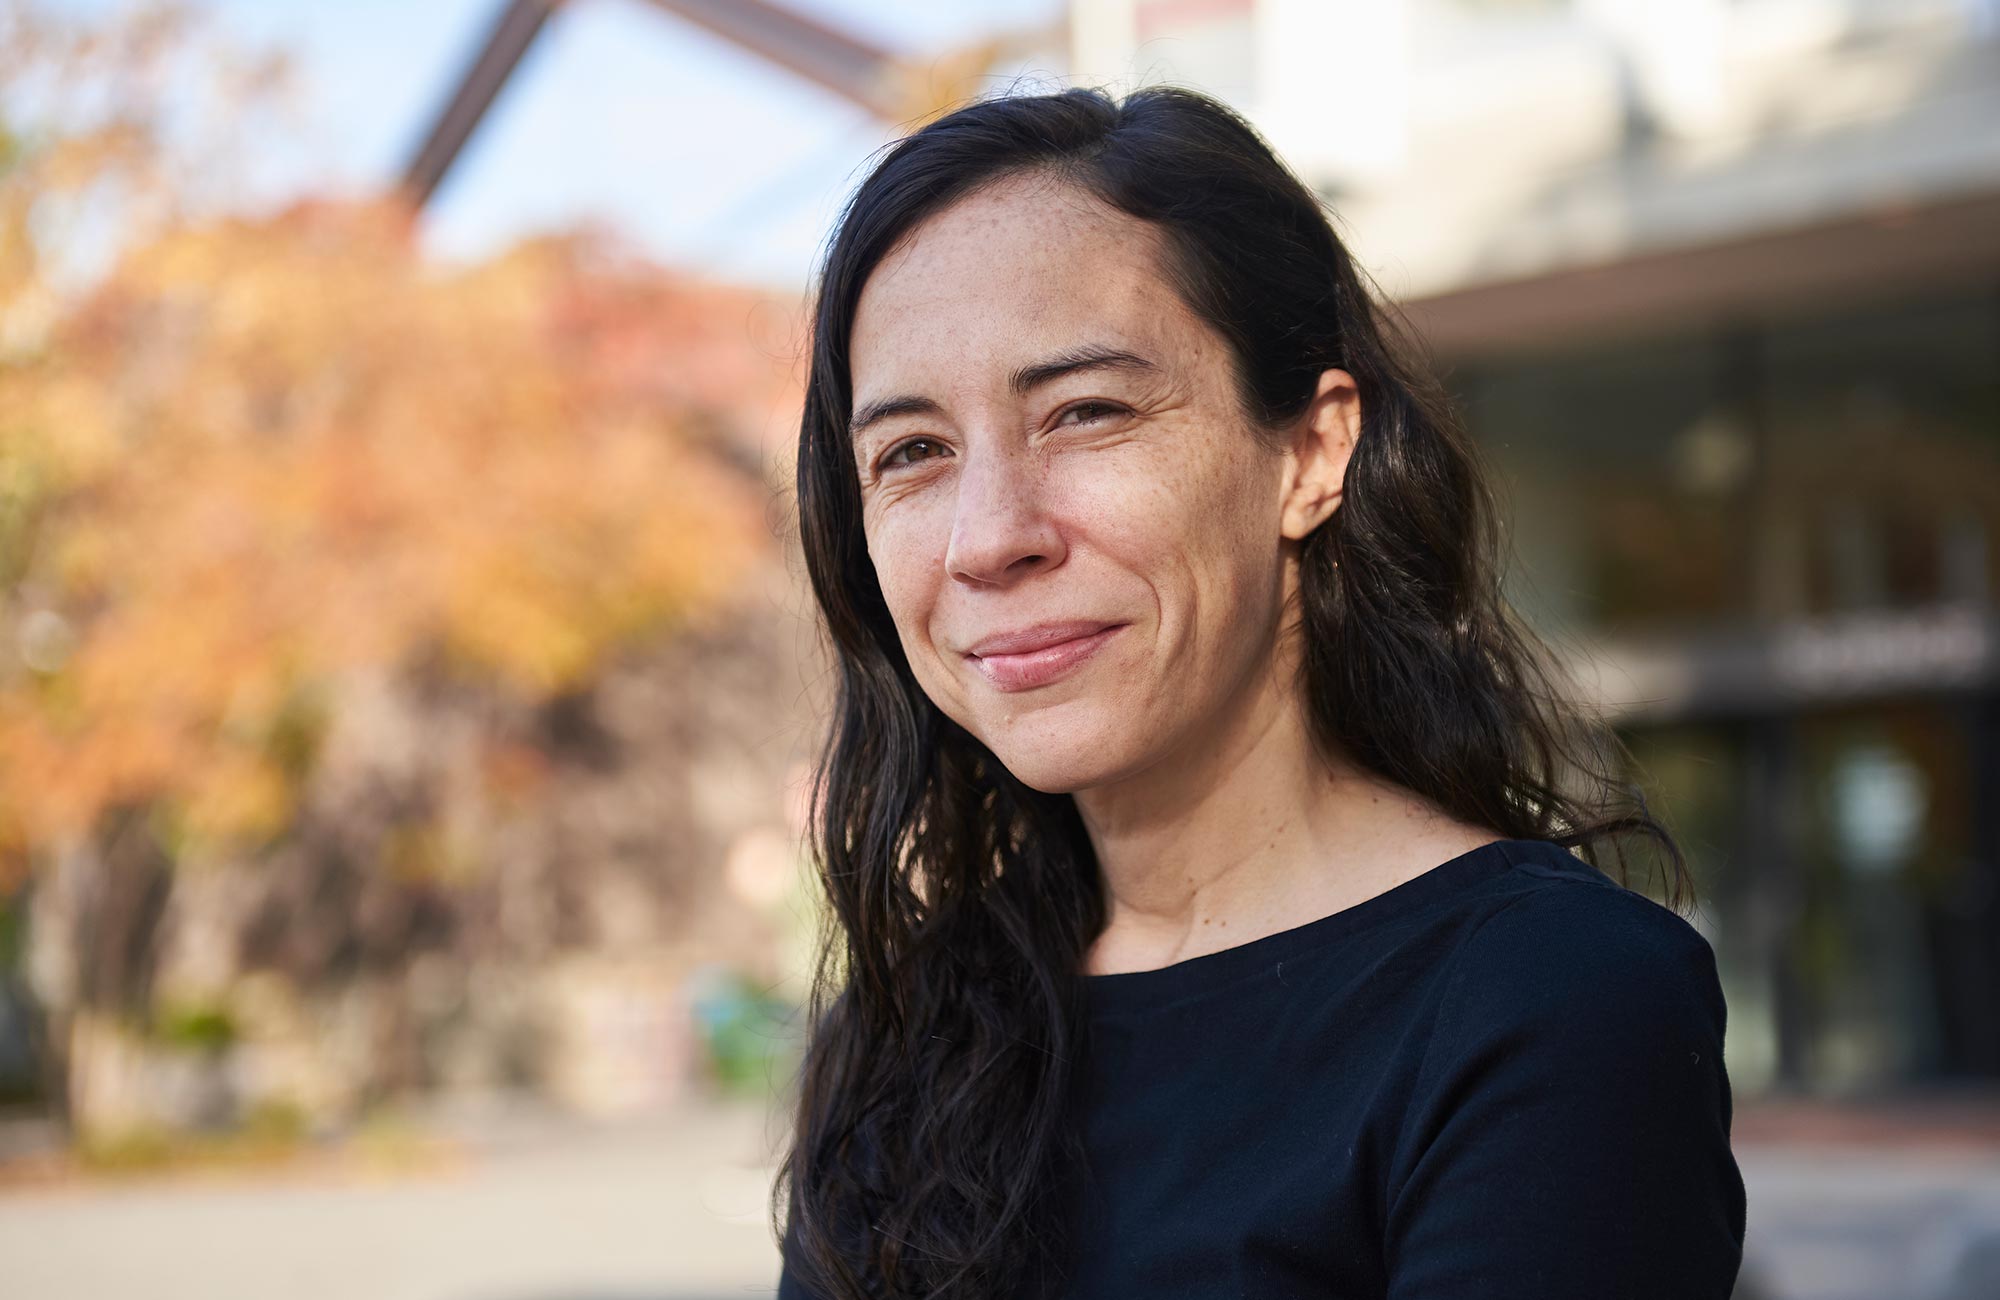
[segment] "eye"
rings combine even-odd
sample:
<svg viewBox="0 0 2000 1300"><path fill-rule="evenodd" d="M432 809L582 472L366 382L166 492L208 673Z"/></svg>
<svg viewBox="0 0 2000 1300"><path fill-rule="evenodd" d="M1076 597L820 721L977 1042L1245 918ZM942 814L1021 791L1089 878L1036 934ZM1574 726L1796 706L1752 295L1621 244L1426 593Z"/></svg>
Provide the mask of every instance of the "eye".
<svg viewBox="0 0 2000 1300"><path fill-rule="evenodd" d="M896 460L900 454L909 449L922 446L936 447L938 444L935 440L924 437L914 437L893 447L883 455L878 467L884 468L899 464L908 464L913 462Z"/></svg>
<svg viewBox="0 0 2000 1300"><path fill-rule="evenodd" d="M1096 412L1077 423L1092 423L1112 415L1122 413L1123 409L1111 403L1095 400L1079 402L1079 403L1067 409L1058 418L1059 425L1071 414Z"/></svg>

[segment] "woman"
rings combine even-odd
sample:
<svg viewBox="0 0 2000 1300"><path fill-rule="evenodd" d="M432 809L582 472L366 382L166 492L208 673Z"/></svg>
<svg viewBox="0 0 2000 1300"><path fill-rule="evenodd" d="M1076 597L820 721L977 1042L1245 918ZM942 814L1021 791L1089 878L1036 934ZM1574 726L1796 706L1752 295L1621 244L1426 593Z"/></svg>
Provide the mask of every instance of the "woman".
<svg viewBox="0 0 2000 1300"><path fill-rule="evenodd" d="M1117 101L1093 89L976 102L894 145L853 197L822 266L797 473L803 547L838 662L838 713L814 783L813 851L833 917L814 992L793 1146L781 1171L785 1296L1404 1298L1726 1297L1739 1264L1746 1204L1731 1152L1721 996L1709 945L1670 909L1596 869L1595 841L1637 831L1665 846L1675 907L1688 879L1679 852L1639 799L1598 768L1601 738L1558 704L1543 660L1500 596L1494 515L1472 447L1434 384L1403 358L1316 198L1237 115L1197 92L1154 87Z"/></svg>

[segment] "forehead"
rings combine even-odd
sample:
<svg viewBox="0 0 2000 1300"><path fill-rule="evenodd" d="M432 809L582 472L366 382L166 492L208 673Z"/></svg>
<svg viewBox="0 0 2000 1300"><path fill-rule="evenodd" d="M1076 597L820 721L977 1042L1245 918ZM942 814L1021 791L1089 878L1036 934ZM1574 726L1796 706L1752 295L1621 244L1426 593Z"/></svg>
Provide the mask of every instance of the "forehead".
<svg viewBox="0 0 2000 1300"><path fill-rule="evenodd" d="M1012 178L987 187L919 224L870 274L858 303L850 344L851 379L857 402L888 389L1000 375L1047 350L1088 341L1124 345L1166 363L1184 360L1198 325L1161 273L1165 239L1156 227L1108 207L1074 188L1042 177Z"/></svg>

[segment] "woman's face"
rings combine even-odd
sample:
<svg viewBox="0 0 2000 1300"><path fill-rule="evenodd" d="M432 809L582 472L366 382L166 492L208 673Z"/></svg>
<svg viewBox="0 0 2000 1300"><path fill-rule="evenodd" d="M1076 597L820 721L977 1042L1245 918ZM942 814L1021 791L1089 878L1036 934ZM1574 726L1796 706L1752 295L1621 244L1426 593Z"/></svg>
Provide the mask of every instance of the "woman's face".
<svg viewBox="0 0 2000 1300"><path fill-rule="evenodd" d="M988 187L923 223L873 271L860 298L851 341L853 443L869 553L910 665L926 694L1033 789L1067 793L1127 778L1209 735L1272 670L1280 613L1295 577L1285 550L1296 498L1297 456L1260 446L1237 408L1227 344L1186 308L1159 272L1163 242L1158 230L1044 178L1016 177ZM976 653L986 641L1052 624L1041 639L1109 629L1035 654Z"/></svg>

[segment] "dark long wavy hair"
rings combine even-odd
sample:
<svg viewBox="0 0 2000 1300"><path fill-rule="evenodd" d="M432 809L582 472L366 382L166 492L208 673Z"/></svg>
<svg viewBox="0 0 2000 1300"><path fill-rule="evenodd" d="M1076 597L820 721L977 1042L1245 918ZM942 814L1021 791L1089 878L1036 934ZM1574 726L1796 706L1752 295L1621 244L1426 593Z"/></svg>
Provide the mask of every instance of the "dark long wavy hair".
<svg viewBox="0 0 2000 1300"><path fill-rule="evenodd" d="M1671 907L1693 899L1692 881L1677 845L1617 772L1623 744L1557 689L1549 655L1501 595L1501 533L1483 465L1410 330L1366 289L1322 202L1235 111L1197 91L1159 85L1116 98L1096 88L994 98L965 105L892 144L849 201L826 252L818 283L795 483L804 556L836 664L836 708L813 780L809 849L829 906L814 978L793 1135L771 1206L794 1274L826 1297L1003 1297L1059 1275L1065 1244L1060 1188L1081 1153L1067 1103L1083 1033L1081 961L1107 917L1097 862L1072 796L1032 790L933 704L914 679L866 550L859 483L849 439L851 329L863 285L878 261L919 224L992 181L1032 172L1066 182L1165 233L1164 277L1230 348L1241 407L1255 436L1277 438L1305 413L1323 369L1344 367L1359 385L1363 421L1338 510L1301 544L1302 691L1316 744L1474 824L1576 848L1595 866L1598 841L1638 832L1665 848Z"/></svg>

